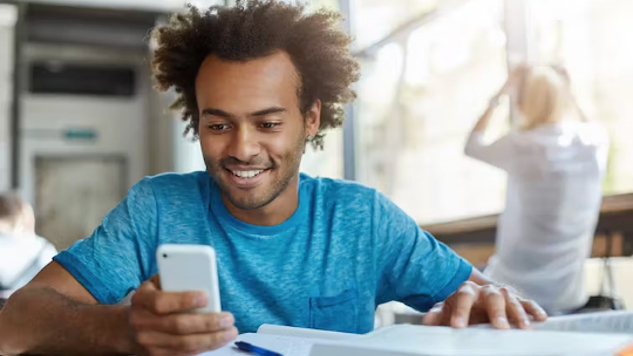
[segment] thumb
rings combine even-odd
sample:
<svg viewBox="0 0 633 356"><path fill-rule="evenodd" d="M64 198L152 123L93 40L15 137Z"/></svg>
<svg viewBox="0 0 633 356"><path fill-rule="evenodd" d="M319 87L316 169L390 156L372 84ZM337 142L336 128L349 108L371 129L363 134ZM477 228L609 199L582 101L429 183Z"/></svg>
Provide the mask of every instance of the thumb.
<svg viewBox="0 0 633 356"><path fill-rule="evenodd" d="M159 274L156 274L152 276L149 281L156 287L154 288L161 289L160 276Z"/></svg>

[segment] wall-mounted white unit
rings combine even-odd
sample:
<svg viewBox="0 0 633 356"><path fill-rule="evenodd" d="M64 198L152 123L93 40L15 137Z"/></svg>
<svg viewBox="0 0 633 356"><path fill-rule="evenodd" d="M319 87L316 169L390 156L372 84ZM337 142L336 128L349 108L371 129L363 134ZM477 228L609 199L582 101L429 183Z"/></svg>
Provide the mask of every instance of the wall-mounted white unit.
<svg viewBox="0 0 633 356"><path fill-rule="evenodd" d="M107 211L115 206L131 185L145 176L148 171L148 112L149 72L142 54L130 50L98 49L67 45L38 43L24 47L24 59L28 70L27 91L21 94L21 127L20 174L21 190L26 199L35 205L38 233L50 239L60 248L66 248L72 241L89 235Z"/></svg>

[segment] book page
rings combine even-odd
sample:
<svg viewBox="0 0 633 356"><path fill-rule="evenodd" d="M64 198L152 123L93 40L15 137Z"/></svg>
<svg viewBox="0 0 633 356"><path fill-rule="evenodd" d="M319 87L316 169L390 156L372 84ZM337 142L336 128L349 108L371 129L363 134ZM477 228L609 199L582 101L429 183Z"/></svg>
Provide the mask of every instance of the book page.
<svg viewBox="0 0 633 356"><path fill-rule="evenodd" d="M537 330L567 331L584 332L619 333L633 334L633 312L629 311L609 311L605 312L591 313L554 317L542 323L536 323L533 328Z"/></svg>
<svg viewBox="0 0 633 356"><path fill-rule="evenodd" d="M490 325L481 325L461 330L444 327L429 327L414 325L396 325L375 330L369 334L361 335L270 325L262 325L256 334L252 333L239 335L238 340L243 341L278 352L285 356L370 356L374 355L405 356L413 355L446 356L464 355L475 356L494 356L498 355L513 356L563 355L572 354L578 355L599 354L612 355L618 350L633 342L633 312L607 312L564 316L550 318L547 322L534 324L534 330L492 330ZM245 355L231 344L221 349L204 353L197 356L234 356ZM596 332L620 332L620 334L597 334ZM569 330L582 331L582 333L564 332Z"/></svg>
<svg viewBox="0 0 633 356"><path fill-rule="evenodd" d="M268 324L264 324L259 327L257 334L262 334L297 337L302 338L324 340L347 340L360 337L361 335L340 332L312 329L293 327Z"/></svg>
<svg viewBox="0 0 633 356"><path fill-rule="evenodd" d="M599 312L550 317L546 322L534 323L530 326L535 330L554 331L588 332L599 333L618 333L633 334L633 311L607 311L605 312ZM469 328L483 328L490 329L493 327L489 324L470 326Z"/></svg>
<svg viewBox="0 0 633 356"><path fill-rule="evenodd" d="M612 355L633 341L633 335L614 335L581 333L511 330L470 329L454 329L446 327L429 327L413 325L397 325L376 331L353 341L333 342L329 344L314 344L311 356L359 356L382 355L386 356L399 355L452 356L464 355L475 356L538 356L575 355Z"/></svg>
<svg viewBox="0 0 633 356"><path fill-rule="evenodd" d="M247 342L259 347L261 347L281 354L285 356L309 356L313 343L306 339L287 336L270 335L250 333L239 335L237 340ZM199 354L198 356L243 356L248 354L236 348L232 341L230 344L220 349Z"/></svg>

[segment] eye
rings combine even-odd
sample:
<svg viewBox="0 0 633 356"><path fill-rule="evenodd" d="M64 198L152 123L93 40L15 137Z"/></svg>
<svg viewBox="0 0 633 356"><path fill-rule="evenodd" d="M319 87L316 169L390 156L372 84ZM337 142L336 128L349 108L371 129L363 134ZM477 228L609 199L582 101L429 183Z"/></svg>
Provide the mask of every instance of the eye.
<svg viewBox="0 0 633 356"><path fill-rule="evenodd" d="M213 125L209 125L209 128L214 131L220 131L228 129L230 127L226 124L211 124Z"/></svg>
<svg viewBox="0 0 633 356"><path fill-rule="evenodd" d="M265 129L271 129L276 127L280 124L273 122L266 122L261 124L261 127Z"/></svg>

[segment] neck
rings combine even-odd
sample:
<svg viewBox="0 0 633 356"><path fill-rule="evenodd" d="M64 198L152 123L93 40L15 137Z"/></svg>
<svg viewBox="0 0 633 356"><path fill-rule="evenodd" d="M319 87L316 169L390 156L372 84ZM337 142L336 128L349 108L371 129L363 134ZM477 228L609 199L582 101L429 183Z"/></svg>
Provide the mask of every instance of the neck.
<svg viewBox="0 0 633 356"><path fill-rule="evenodd" d="M279 225L289 219L294 213L298 207L299 202L298 181L298 173L290 181L284 190L272 201L266 205L259 208L247 210L238 208L229 201L223 193L222 198L223 202L229 213L239 220L252 225L267 226Z"/></svg>

